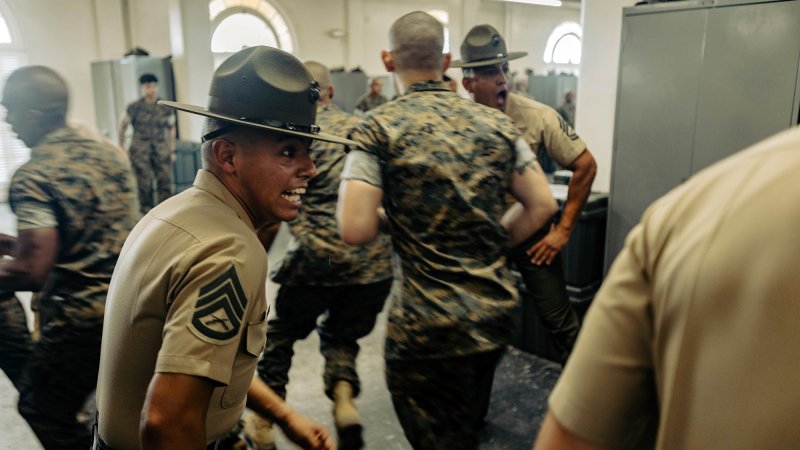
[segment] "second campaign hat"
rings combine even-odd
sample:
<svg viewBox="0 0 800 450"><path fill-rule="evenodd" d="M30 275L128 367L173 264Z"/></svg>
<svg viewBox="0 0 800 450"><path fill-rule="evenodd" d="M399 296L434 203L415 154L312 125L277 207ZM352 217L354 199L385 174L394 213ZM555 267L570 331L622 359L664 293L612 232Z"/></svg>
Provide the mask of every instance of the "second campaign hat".
<svg viewBox="0 0 800 450"><path fill-rule="evenodd" d="M520 58L526 56L528 52L508 52L504 40L497 30L490 25L477 25L471 29L465 38L460 48L462 60L453 61L450 66L455 67L467 68L485 66Z"/></svg>
<svg viewBox="0 0 800 450"><path fill-rule="evenodd" d="M255 46L237 52L224 61L214 73L209 94L208 108L170 101L158 101L161 105L187 112L201 115L243 126L259 128L281 133L307 137L318 140L356 146L354 141L321 132L320 127L315 124L317 107L316 103L320 96L319 85L303 64L292 55L279 49L263 46Z"/></svg>

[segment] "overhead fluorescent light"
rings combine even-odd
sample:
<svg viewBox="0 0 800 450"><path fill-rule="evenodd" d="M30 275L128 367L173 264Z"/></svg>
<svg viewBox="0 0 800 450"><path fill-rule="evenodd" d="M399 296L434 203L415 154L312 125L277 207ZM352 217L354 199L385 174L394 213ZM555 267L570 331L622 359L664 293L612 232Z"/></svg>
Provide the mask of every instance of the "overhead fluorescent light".
<svg viewBox="0 0 800 450"><path fill-rule="evenodd" d="M515 3L519 3L535 5L561 7L563 2L559 0L495 0L498 1L508 2Z"/></svg>

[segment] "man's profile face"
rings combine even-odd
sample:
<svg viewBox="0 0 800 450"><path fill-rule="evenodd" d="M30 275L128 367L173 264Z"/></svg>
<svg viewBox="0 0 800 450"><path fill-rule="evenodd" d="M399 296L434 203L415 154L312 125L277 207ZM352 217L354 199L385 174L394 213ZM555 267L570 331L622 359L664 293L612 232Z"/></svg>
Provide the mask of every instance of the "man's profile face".
<svg viewBox="0 0 800 450"><path fill-rule="evenodd" d="M238 144L241 150L236 157L241 159L237 164L237 175L242 191L242 200L253 215L257 226L267 222L282 221L290 221L296 218L301 205L301 199L310 178L316 176L316 169L308 154L311 139L292 135L265 131L255 133L249 143Z"/></svg>
<svg viewBox="0 0 800 450"><path fill-rule="evenodd" d="M144 83L140 85L142 96L148 99L156 99L158 92L158 82L147 82L149 83Z"/></svg>
<svg viewBox="0 0 800 450"><path fill-rule="evenodd" d="M508 62L502 62L496 64L477 67L473 69L473 76L470 78L465 78L463 83L466 90L472 95L475 102L504 111L506 106L508 94Z"/></svg>
<svg viewBox="0 0 800 450"><path fill-rule="evenodd" d="M31 108L21 99L16 97L24 96L24 93L14 92L17 90L15 86L7 84L3 93L2 105L5 110L5 115L4 120L11 126L12 130L17 136L21 140L29 147L33 146L38 139L37 135L31 114Z"/></svg>

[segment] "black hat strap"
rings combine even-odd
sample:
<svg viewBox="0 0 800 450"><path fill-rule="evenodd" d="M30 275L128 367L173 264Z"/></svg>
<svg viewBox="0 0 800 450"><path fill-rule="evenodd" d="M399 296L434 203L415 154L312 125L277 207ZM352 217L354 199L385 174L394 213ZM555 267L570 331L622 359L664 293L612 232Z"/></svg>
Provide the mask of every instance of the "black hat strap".
<svg viewBox="0 0 800 450"><path fill-rule="evenodd" d="M312 134L318 134L321 130L319 126L315 124L309 125L302 125L274 120L264 119L258 119L240 118L241 121L264 125L276 128ZM233 127L232 125L228 125L208 133L201 137L201 142L205 142L221 136L229 132Z"/></svg>
<svg viewBox="0 0 800 450"><path fill-rule="evenodd" d="M205 142L219 137L229 132L233 129L233 126L227 125L229 126L223 126L202 136L201 138L201 142Z"/></svg>

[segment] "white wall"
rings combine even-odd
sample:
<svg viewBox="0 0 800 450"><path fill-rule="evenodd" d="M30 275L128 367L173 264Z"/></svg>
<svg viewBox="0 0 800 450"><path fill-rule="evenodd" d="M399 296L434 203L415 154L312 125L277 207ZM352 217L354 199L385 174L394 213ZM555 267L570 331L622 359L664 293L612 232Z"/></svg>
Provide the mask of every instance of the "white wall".
<svg viewBox="0 0 800 450"><path fill-rule="evenodd" d="M22 46L29 65L46 65L60 73L67 81L71 91L70 119L91 125L95 122L90 63L97 60L121 56L124 46L121 32L122 26L119 2L114 0L66 0L62 1L42 0L5 0L10 17L5 20L14 21L22 39Z"/></svg>
<svg viewBox="0 0 800 450"><path fill-rule="evenodd" d="M576 65L549 64L544 62L543 58L547 41L554 28L565 22L571 22L580 23L580 9L559 8L544 6L538 6L519 4L514 3L507 6L507 26L505 32L505 37L510 51L526 51L530 53L525 57L514 61L511 66L512 71L520 71L530 68L537 74L544 74L551 70L556 72L567 71L572 72L578 69ZM498 28L502 33L504 29Z"/></svg>
<svg viewBox="0 0 800 450"><path fill-rule="evenodd" d="M609 192L610 182L617 84L621 35L622 8L635 5L636 0L582 0L582 17L583 35L581 72L578 82L578 93L576 107L576 130L585 141L597 160L598 170L593 189L597 191Z"/></svg>
<svg viewBox="0 0 800 450"><path fill-rule="evenodd" d="M332 67L345 66L348 70L358 65L370 75L378 75L386 73L378 56L387 45L387 33L392 22L403 14L416 10L442 9L449 13L451 50L454 58L459 58L459 45L467 31L474 25L488 23L496 27L505 37L510 50L528 51L530 56L512 63L512 71L521 71L529 67L539 73L551 69L541 60L546 41L553 28L566 20L579 21L579 11L574 9L545 7L479 0L269 0L283 15L294 35L296 55L303 60L314 59ZM163 57L172 54L174 47L171 37L169 6L171 2L160 0L128 0L128 37L123 26L125 14L122 0L4 0L21 33L29 64L43 64L54 68L69 81L73 100L71 119L91 124L95 123L90 66L92 61L120 58L130 47L139 46L148 50L152 56ZM327 32L332 29L344 29L348 33L342 38L333 38ZM187 98L205 97L206 87L203 92L182 94ZM205 30L195 30L187 35L203 35ZM178 77L176 83L193 84ZM198 90L195 82L191 89Z"/></svg>
<svg viewBox="0 0 800 450"><path fill-rule="evenodd" d="M171 54L170 33L168 6L168 0L128 0L131 36L130 48L139 47L146 49L153 57L165 57Z"/></svg>

